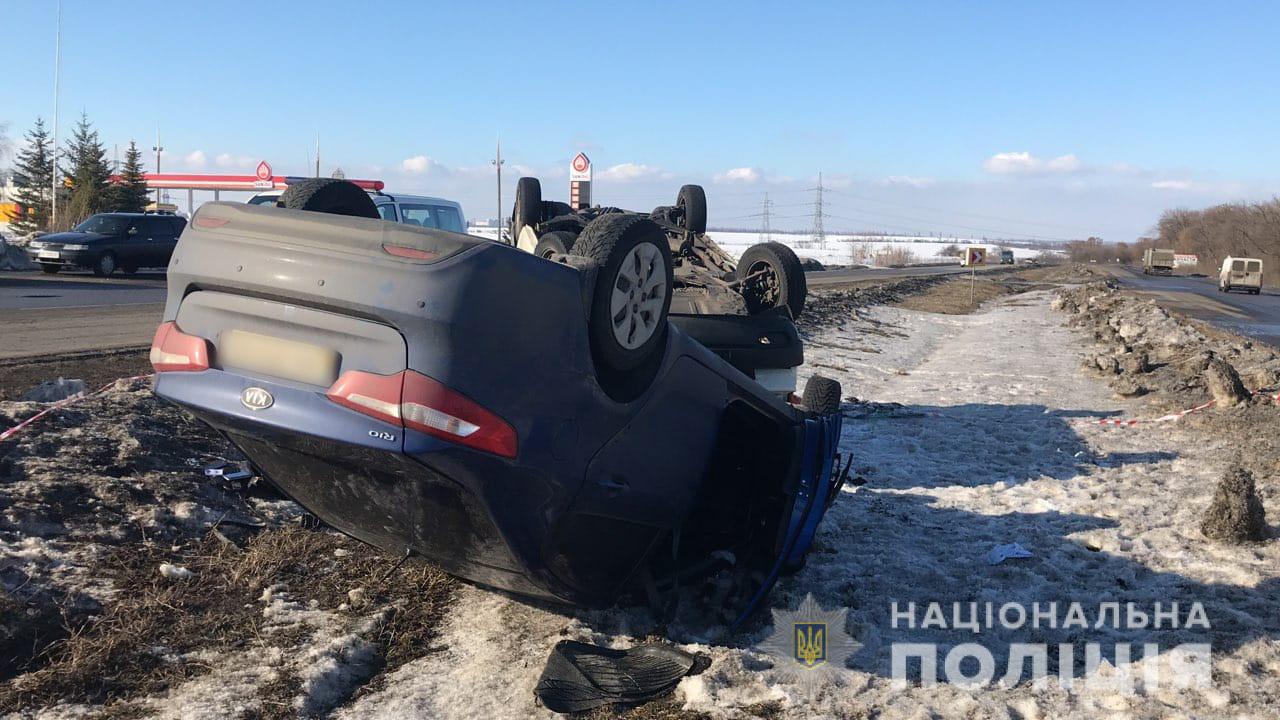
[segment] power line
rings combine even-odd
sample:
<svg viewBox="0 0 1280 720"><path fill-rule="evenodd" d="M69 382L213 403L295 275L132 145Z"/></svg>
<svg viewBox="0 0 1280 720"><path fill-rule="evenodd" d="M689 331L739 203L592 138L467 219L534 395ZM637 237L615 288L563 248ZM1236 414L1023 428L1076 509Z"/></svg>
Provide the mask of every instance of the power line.
<svg viewBox="0 0 1280 720"><path fill-rule="evenodd" d="M766 191L763 198L761 212L747 217L757 217L761 218L761 230L759 238L761 242L767 242L771 240L770 213L772 203Z"/></svg>
<svg viewBox="0 0 1280 720"><path fill-rule="evenodd" d="M813 204L814 209L813 216L813 241L817 244L820 249L826 249L826 236L823 221L826 216L823 206L823 193L825 189L823 185L822 177L822 173L819 171L817 187L808 189L816 192L815 200Z"/></svg>

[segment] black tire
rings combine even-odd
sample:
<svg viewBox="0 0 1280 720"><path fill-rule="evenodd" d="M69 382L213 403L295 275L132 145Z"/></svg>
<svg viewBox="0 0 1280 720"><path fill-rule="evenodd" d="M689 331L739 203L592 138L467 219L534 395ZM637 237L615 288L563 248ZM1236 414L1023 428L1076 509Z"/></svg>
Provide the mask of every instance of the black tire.
<svg viewBox="0 0 1280 720"><path fill-rule="evenodd" d="M375 219L380 218L375 204L365 191L351 182L332 178L309 178L289 185L279 199L277 205L284 208Z"/></svg>
<svg viewBox="0 0 1280 720"><path fill-rule="evenodd" d="M105 277L111 276L116 270L118 266L115 254L109 251L100 254L94 263L92 270L96 276Z"/></svg>
<svg viewBox="0 0 1280 720"><path fill-rule="evenodd" d="M753 245L744 252L737 266L736 277L741 283L739 291L747 302L748 311L753 315L777 307L785 305L789 310L793 319L799 318L804 309L807 292L807 283L801 262L789 246L776 242Z"/></svg>
<svg viewBox="0 0 1280 720"><path fill-rule="evenodd" d="M44 263L46 264L40 264L40 268L43 273L48 274L56 274L61 271L61 266L52 264Z"/></svg>
<svg viewBox="0 0 1280 720"><path fill-rule="evenodd" d="M541 201L542 211L542 217L544 221L566 215L570 215L573 211L570 205L567 203L556 201Z"/></svg>
<svg viewBox="0 0 1280 720"><path fill-rule="evenodd" d="M707 226L707 206L704 189L699 185L683 185L680 190L677 199L677 207L683 210L682 220L680 226L691 232L700 234L705 233Z"/></svg>
<svg viewBox="0 0 1280 720"><path fill-rule="evenodd" d="M625 372L637 369L653 356L661 354L667 337L667 318L670 308L674 276L670 251L665 234L658 225L641 214L606 214L591 222L574 244L574 254L589 258L599 264L589 319L589 336L595 361L606 371ZM635 274L642 283L656 271L664 275L655 281L647 291L633 283L625 274ZM617 315L613 311L616 290L618 297L629 296ZM645 311L639 304L659 299L660 307ZM625 345L619 334L628 336L636 345ZM624 260L637 263L623 272ZM647 244L656 250L656 255L642 247ZM649 267L642 265L647 255ZM642 341L639 333L647 336Z"/></svg>
<svg viewBox="0 0 1280 720"><path fill-rule="evenodd" d="M522 177L517 182L515 199L512 214L512 244L517 243L522 229L526 226L536 226L543 220L542 213L541 187L538 178Z"/></svg>
<svg viewBox="0 0 1280 720"><path fill-rule="evenodd" d="M819 375L815 375L810 377L805 386L802 397L802 403L808 411L821 415L830 415L839 413L840 409L842 391L839 382Z"/></svg>
<svg viewBox="0 0 1280 720"><path fill-rule="evenodd" d="M577 238L571 233L563 231L554 231L542 234L534 251L535 255L542 258L549 258L554 254L567 254L571 252Z"/></svg>

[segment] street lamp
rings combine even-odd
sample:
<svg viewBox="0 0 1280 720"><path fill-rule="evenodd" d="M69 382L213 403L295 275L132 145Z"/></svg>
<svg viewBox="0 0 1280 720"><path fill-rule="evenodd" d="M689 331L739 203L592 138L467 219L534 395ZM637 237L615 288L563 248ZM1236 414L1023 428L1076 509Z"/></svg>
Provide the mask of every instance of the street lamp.
<svg viewBox="0 0 1280 720"><path fill-rule="evenodd" d="M503 206L502 201L502 166L504 162L501 156L500 139L497 142L496 157L491 161L491 165L495 166L497 175L497 204L498 212L497 217L498 241L502 242L502 230L503 226L502 219ZM512 237L512 244L515 245L515 239Z"/></svg>

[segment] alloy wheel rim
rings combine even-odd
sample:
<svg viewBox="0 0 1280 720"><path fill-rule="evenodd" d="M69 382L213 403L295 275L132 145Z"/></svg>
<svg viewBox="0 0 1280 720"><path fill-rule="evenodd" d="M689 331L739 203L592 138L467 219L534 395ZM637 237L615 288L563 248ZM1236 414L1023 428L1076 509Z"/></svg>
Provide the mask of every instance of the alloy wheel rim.
<svg viewBox="0 0 1280 720"><path fill-rule="evenodd" d="M668 279L660 250L653 243L646 242L638 244L627 253L620 265L612 286L610 305L611 328L615 339L624 349L633 350L639 348L658 332Z"/></svg>

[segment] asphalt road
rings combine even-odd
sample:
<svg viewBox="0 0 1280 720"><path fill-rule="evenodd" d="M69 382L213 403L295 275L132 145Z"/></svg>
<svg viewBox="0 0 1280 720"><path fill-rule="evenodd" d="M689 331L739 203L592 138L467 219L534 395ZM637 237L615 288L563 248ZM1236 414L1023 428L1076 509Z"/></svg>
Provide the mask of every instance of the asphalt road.
<svg viewBox="0 0 1280 720"><path fill-rule="evenodd" d="M1145 276L1136 267L1113 268L1114 274L1123 285L1151 297L1166 309L1209 322L1214 325L1280 347L1280 295L1274 287L1264 289L1261 295L1239 293L1220 293L1217 289L1216 278L1184 276Z"/></svg>
<svg viewBox="0 0 1280 720"><path fill-rule="evenodd" d="M843 284L871 280L968 273L970 268L955 265L876 269L870 268L861 268L806 272L807 283L810 287ZM1001 266L989 266L983 269L999 268Z"/></svg>
<svg viewBox="0 0 1280 720"><path fill-rule="evenodd" d="M35 357L61 354L148 346L162 315L165 296L165 277L163 273L140 273L134 276L99 278L87 273L61 273L57 275L23 272L0 274L0 359ZM818 287L895 278L963 273L969 270L956 266L939 266L892 269L854 269L813 272L806 274L809 285Z"/></svg>

